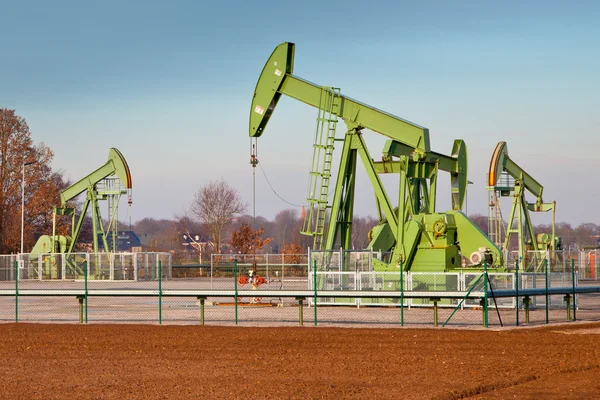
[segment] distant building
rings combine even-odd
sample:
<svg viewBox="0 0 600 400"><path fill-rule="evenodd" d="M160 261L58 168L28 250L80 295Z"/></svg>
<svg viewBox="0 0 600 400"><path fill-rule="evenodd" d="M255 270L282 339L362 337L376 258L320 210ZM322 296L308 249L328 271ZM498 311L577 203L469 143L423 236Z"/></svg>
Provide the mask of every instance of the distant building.
<svg viewBox="0 0 600 400"><path fill-rule="evenodd" d="M197 252L199 257L199 262L202 263L203 261L203 254L206 254L206 245L211 245L213 244L200 234L187 232L180 234L183 240L182 244L186 251L187 252Z"/></svg>
<svg viewBox="0 0 600 400"><path fill-rule="evenodd" d="M200 234L194 233L186 233L180 234L183 240L182 245L187 249L192 250L200 246L204 247L208 244L208 240Z"/></svg>
<svg viewBox="0 0 600 400"><path fill-rule="evenodd" d="M131 231L118 231L117 238L117 252L129 252L136 248L138 249L142 247L142 243L140 239L135 232ZM113 239L112 235L108 234L106 238L109 247L112 251L113 245L112 241ZM99 250L103 251L104 249L102 240L99 234Z"/></svg>

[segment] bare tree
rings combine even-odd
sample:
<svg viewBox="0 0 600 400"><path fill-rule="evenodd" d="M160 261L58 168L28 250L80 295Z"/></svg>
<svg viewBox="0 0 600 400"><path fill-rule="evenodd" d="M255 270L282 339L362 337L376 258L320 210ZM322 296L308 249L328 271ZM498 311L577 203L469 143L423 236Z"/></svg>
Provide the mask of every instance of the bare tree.
<svg viewBox="0 0 600 400"><path fill-rule="evenodd" d="M586 246L592 246L596 244L597 237L600 234L598 226L592 223L582 223L576 227L574 231L576 244L579 249Z"/></svg>
<svg viewBox="0 0 600 400"><path fill-rule="evenodd" d="M163 228L164 220L157 220L151 217L145 217L135 223L134 228L140 236L144 236L153 235L159 233Z"/></svg>
<svg viewBox="0 0 600 400"><path fill-rule="evenodd" d="M158 220L150 217L146 217L136 222L132 227L139 237L142 242L143 246L152 251L171 251L176 248L180 247L182 240L181 241L179 220L163 219Z"/></svg>
<svg viewBox="0 0 600 400"><path fill-rule="evenodd" d="M215 252L219 253L221 248L222 236L225 230L237 216L245 212L247 208L247 204L243 203L237 191L228 185L223 179L219 181L212 181L199 189L196 193L191 205L191 213L207 226L209 231L210 236L215 246Z"/></svg>
<svg viewBox="0 0 600 400"><path fill-rule="evenodd" d="M276 246L276 250L277 250L287 244L291 243L295 243L298 238L297 232L300 230L298 212L294 209L285 209L276 214L275 218L274 239Z"/></svg>
<svg viewBox="0 0 600 400"><path fill-rule="evenodd" d="M487 235L488 233L488 217L478 213L477 213L470 215L468 218L481 230Z"/></svg>
<svg viewBox="0 0 600 400"><path fill-rule="evenodd" d="M378 224L378 220L370 216L365 217L356 217L353 219L352 230L352 245L353 249L367 249L369 242L369 232Z"/></svg>

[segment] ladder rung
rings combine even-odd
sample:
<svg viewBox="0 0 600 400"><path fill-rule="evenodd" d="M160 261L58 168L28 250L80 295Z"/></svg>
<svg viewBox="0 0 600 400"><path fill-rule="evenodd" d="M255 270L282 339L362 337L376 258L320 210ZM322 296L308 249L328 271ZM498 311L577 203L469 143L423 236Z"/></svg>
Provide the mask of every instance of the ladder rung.
<svg viewBox="0 0 600 400"><path fill-rule="evenodd" d="M320 103L317 121L317 131L315 137L312 171L310 173L310 177L311 199L308 200L312 207L309 215L311 219L305 222L306 231L310 231L314 237L314 243L317 248L322 248L324 241L324 229L327 216L327 209L332 208L328 204L329 190L329 186L331 178L333 154L335 141L342 141L345 139L336 139L336 129L339 118L339 111L341 108L341 92L339 88L327 87L322 87ZM319 177L321 182L316 182Z"/></svg>

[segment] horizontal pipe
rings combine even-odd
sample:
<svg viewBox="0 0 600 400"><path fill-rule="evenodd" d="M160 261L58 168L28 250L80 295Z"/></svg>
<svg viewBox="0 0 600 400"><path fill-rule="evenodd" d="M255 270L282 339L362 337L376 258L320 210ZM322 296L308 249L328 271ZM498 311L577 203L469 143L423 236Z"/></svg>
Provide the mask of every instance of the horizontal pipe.
<svg viewBox="0 0 600 400"><path fill-rule="evenodd" d="M341 298L429 298L433 297L444 298L484 298L483 292L472 292L466 297L466 292L444 291L406 291L401 293L396 290L384 291L356 291L317 291L317 297L322 298L330 297ZM292 291L282 290L278 291L270 290L231 290L172 290L162 289L162 297L232 297L236 296L241 297L288 297L293 298L302 297L307 298L315 296L313 290ZM108 290L88 289L88 297L152 297L160 295L158 290ZM41 290L31 289L25 290L19 289L19 296L34 296L63 297L84 295L86 291L78 289L69 289L55 290L51 289ZM10 290L0 290L0 296L15 296L15 289Z"/></svg>
<svg viewBox="0 0 600 400"><path fill-rule="evenodd" d="M435 297L451 299L468 298L476 299L486 297L483 291L469 293L461 291L405 291L401 293L396 290L384 291L357 291L350 290L340 291L317 291L317 297L354 298L428 298ZM544 295L548 293L549 295L593 293L600 293L600 286L586 286L582 287L555 287L546 289L540 288L518 289L518 297ZM288 297L292 298L301 297L309 298L314 296L314 290L237 290L238 297ZM164 289L161 295L165 297L234 297L237 293L233 290L168 290ZM88 289L87 297L151 297L160 295L158 290L120 290ZM82 296L86 294L84 289L19 289L19 296L53 296L57 297ZM487 296L491 298L510 297L517 297L517 291L509 289L488 291ZM0 296L16 296L15 288L14 289L0 290Z"/></svg>
<svg viewBox="0 0 600 400"><path fill-rule="evenodd" d="M518 291L519 297L528 296L545 295L547 292L549 295L572 294L595 293L600 292L600 286L585 286L576 288L568 287L554 287L546 289L544 288L529 288L525 289L521 288ZM517 290L507 289L495 290L487 292L489 297L515 297L517 294Z"/></svg>

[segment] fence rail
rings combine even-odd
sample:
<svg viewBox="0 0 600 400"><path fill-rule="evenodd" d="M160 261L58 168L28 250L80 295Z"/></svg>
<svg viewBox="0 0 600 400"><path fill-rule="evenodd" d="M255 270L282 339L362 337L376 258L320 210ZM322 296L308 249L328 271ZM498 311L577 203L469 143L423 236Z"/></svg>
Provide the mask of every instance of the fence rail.
<svg viewBox="0 0 600 400"><path fill-rule="evenodd" d="M438 322L444 320L444 326L519 325L524 315L526 324L546 323L579 319L600 320L600 286L580 285L572 263L570 272L521 273L492 274L487 272L437 273L382 272L319 270L316 264L305 273L284 282L273 273L261 283L247 278L248 267L233 260L232 266L220 265L209 277L188 279L173 279L164 274L159 260L154 280L125 281L88 279L89 275L87 262L82 264L84 280L20 280L20 264L16 260L13 266L14 281L0 281L0 321L130 322L171 323L253 324L284 325L312 321L314 325L349 325L389 326L410 324L438 326ZM313 315L305 318L303 310L311 310Z"/></svg>
<svg viewBox="0 0 600 400"><path fill-rule="evenodd" d="M172 258L171 253L159 252L139 252L137 253L72 253L68 254L56 253L27 253L12 255L0 255L0 281L15 281L15 275L14 262L18 264L19 279L23 281L29 280L50 281L63 281L84 280L83 265L87 264L87 280L113 281L157 280L158 262L162 263L163 278L172 278Z"/></svg>

